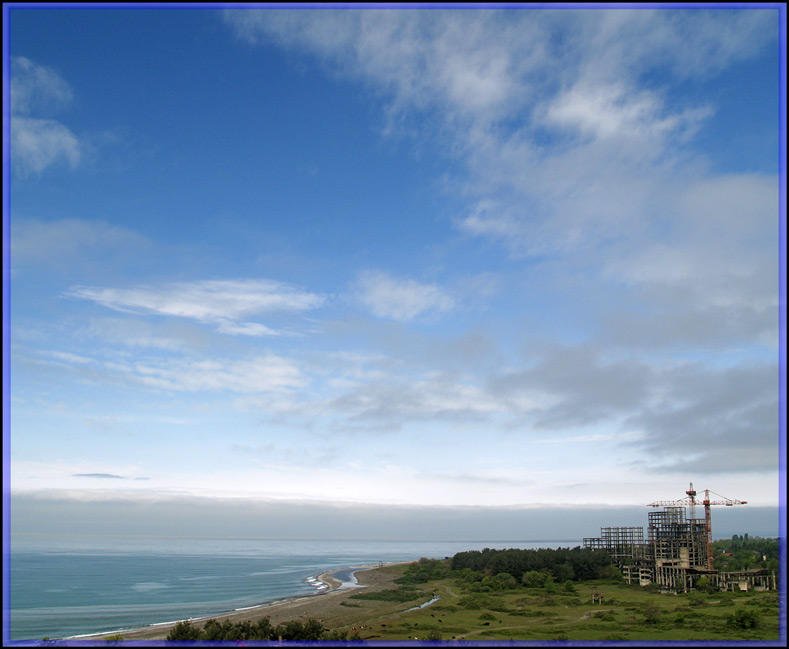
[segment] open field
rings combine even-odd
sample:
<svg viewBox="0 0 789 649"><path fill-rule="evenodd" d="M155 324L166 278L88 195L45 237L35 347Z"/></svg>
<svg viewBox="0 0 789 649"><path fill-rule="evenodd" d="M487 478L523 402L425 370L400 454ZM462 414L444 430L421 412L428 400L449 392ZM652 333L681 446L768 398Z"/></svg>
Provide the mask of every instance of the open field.
<svg viewBox="0 0 789 649"><path fill-rule="evenodd" d="M778 594L774 592L700 594L680 595L652 593L641 588L596 581L575 583L575 593L564 592L560 587L552 594L541 588L534 589L520 588L498 593L466 594L452 578L430 582L419 587L420 596L411 602L402 603L398 612L383 612L374 600L350 599L346 605L358 606L356 622L344 629L358 628L360 638L379 637L383 639L423 639L440 633L443 640L457 639L490 640L494 639L547 640L565 639L574 640L778 640ZM756 628L742 628L727 622L731 616L740 610L755 613L758 620ZM431 599L436 594L441 599L422 609L405 611ZM331 629L341 628L330 620L323 621ZM602 602L592 600L592 593L602 595Z"/></svg>
<svg viewBox="0 0 789 649"><path fill-rule="evenodd" d="M405 573L406 566L398 565L358 573L359 582L368 586L364 589L344 590L264 608L244 618L253 621L267 615L274 624L291 620L320 619L329 630L348 633L348 639L368 639L385 640L425 639L516 640L548 641L557 639L580 640L709 640L779 640L777 592L662 594L636 587L602 581L576 582L572 593L557 585L553 590L520 587L505 591L472 593L461 583L452 578L435 580L416 586L401 586L394 581ZM167 630L124 634L124 640L164 638ZM435 598L440 599L422 608L416 608Z"/></svg>

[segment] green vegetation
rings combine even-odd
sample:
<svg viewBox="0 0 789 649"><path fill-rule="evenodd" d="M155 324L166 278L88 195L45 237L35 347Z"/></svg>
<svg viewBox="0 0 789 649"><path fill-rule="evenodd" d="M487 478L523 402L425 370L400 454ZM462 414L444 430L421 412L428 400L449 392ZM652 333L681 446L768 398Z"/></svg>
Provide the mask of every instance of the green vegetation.
<svg viewBox="0 0 789 649"><path fill-rule="evenodd" d="M703 587L691 593L667 594L622 582L621 574L609 562L604 552L575 550L489 550L461 553L447 561L427 560L388 569L399 574L397 589L366 593L370 597L351 596L363 605L351 624L345 620L334 633L353 636L352 628L363 626L368 637L385 640L432 639L482 641L528 640L542 643L557 640L582 641L680 641L779 640L778 592L719 592ZM435 604L414 610L414 602L425 601L436 595L440 598Z"/></svg>
<svg viewBox="0 0 789 649"><path fill-rule="evenodd" d="M104 639L107 644L118 644L122 642L125 637L121 634L114 634L105 637Z"/></svg>
<svg viewBox="0 0 789 649"><path fill-rule="evenodd" d="M366 600L372 600L392 602L412 602L423 596L422 592L411 586L406 586L396 589L368 592L362 592L351 596L351 599Z"/></svg>
<svg viewBox="0 0 789 649"><path fill-rule="evenodd" d="M716 570L727 571L740 571L756 569L766 569L779 574L779 541L775 538L749 537L747 533L743 535L733 535L731 539L719 540L713 543L714 566Z"/></svg>
<svg viewBox="0 0 789 649"><path fill-rule="evenodd" d="M245 641L249 640L266 641L282 639L287 640L323 640L327 631L321 622L312 618L305 622L295 621L290 621L283 625L273 626L267 618L263 618L255 624L246 621L234 623L227 620L221 623L213 619L207 620L201 629L189 621L178 622L166 638L169 641Z"/></svg>
<svg viewBox="0 0 789 649"><path fill-rule="evenodd" d="M779 605L777 592L719 592L702 579L694 592L667 595L655 589L625 584L605 553L577 548L552 550L489 550L460 553L447 561L423 559L407 566L393 566L382 569L394 587L370 588L347 596L339 605L343 612L332 619L288 622L274 627L267 618L255 624L208 621L200 628L188 622L178 624L167 640L315 640L362 641L368 638L397 641L410 639L488 641L526 640L535 642L568 641L680 641L779 640ZM735 537L731 560L743 561L742 552L762 551L762 561L770 561L772 550L768 540ZM420 609L415 605L427 603L436 596L439 600Z"/></svg>
<svg viewBox="0 0 789 649"><path fill-rule="evenodd" d="M450 560L449 567L453 573L467 571L466 576L471 574L498 575L503 573L511 576L520 582L526 574L539 572L548 574L553 581L563 583L568 580L581 581L592 579L607 578L612 575L610 558L605 551L576 547L571 549L567 548L527 550L519 549L495 550L487 548L481 551L471 551L458 553Z"/></svg>

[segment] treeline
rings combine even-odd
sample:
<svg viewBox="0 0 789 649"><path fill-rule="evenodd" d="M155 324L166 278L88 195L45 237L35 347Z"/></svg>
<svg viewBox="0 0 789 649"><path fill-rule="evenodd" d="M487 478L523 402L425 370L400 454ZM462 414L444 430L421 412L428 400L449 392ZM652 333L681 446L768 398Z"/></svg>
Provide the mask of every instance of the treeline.
<svg viewBox="0 0 789 649"><path fill-rule="evenodd" d="M743 535L733 535L731 539L718 540L713 543L714 566L716 570L729 571L739 571L757 569L765 569L778 571L780 546L777 538L750 537L747 533Z"/></svg>
<svg viewBox="0 0 789 649"><path fill-rule="evenodd" d="M449 569L457 573L467 571L485 576L493 576L504 574L512 576L518 584L523 582L525 575L535 572L546 574L555 582L578 581L597 579L616 578L618 573L606 551L576 547L574 548L542 549L515 549L497 550L487 548L481 551L468 551L458 553L452 557L449 563Z"/></svg>
<svg viewBox="0 0 789 649"><path fill-rule="evenodd" d="M275 626L271 624L269 618L264 618L255 623L244 621L234 623L228 620L221 623L214 619L207 620L201 628L190 621L178 622L165 639L169 641L256 641L299 640L313 641L324 640L347 640L347 634L342 632L333 632L325 628L320 621L312 618L303 622L296 620Z"/></svg>

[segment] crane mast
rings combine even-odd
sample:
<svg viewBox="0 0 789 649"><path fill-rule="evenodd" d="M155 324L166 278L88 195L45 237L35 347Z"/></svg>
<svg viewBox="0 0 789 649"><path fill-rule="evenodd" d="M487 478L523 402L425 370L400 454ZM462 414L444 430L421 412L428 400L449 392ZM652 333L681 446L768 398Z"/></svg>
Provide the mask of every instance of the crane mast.
<svg viewBox="0 0 789 649"><path fill-rule="evenodd" d="M745 505L747 501L726 498L717 494L722 500L710 501L710 495L711 491L705 488L703 504L705 513L705 522L707 553L707 568L713 571L712 540L711 515L711 506L716 505L732 506L735 505ZM693 483L690 483L689 489L685 492L687 497L679 500L657 501L649 504L650 507L690 507L691 511L691 519L695 519L695 509L697 492L694 490Z"/></svg>

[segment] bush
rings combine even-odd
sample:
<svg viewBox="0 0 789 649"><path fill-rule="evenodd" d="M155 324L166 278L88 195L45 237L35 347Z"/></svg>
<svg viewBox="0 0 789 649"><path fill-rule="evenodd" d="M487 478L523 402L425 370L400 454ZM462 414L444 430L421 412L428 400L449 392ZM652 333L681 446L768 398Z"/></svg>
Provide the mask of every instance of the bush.
<svg viewBox="0 0 789 649"><path fill-rule="evenodd" d="M371 600L404 603L413 601L419 598L423 593L411 586L403 586L397 589L384 590L376 592L363 592L350 596L351 599L366 600Z"/></svg>
<svg viewBox="0 0 789 649"><path fill-rule="evenodd" d="M643 608L644 621L648 624L657 624L660 620L662 612L661 609L651 602L647 602Z"/></svg>
<svg viewBox="0 0 789 649"><path fill-rule="evenodd" d="M544 586L548 580L550 576L547 572L541 571L527 571L522 578L522 583L529 588L540 588Z"/></svg>
<svg viewBox="0 0 789 649"><path fill-rule="evenodd" d="M735 628L744 629L749 629L756 628L759 624L759 615L757 611L743 608L738 610L733 614L729 615L727 619L727 624Z"/></svg>
<svg viewBox="0 0 789 649"><path fill-rule="evenodd" d="M459 599L458 604L462 607L469 610L477 610L489 608L493 601L491 597L479 594L471 594L463 597Z"/></svg>
<svg viewBox="0 0 789 649"><path fill-rule="evenodd" d="M481 584L484 589L486 587L493 591L499 591L510 590L516 588L518 584L517 580L511 575L507 573L500 573L493 577L484 577Z"/></svg>
<svg viewBox="0 0 789 649"><path fill-rule="evenodd" d="M624 577L620 571L616 566L610 564L599 568L598 567L597 574L598 578L609 581L610 582L619 583L624 581Z"/></svg>
<svg viewBox="0 0 789 649"><path fill-rule="evenodd" d="M275 633L277 637L282 637L283 640L320 640L325 630L321 622L314 619L310 619L303 623L295 620L287 623L284 627L280 625L276 628Z"/></svg>
<svg viewBox="0 0 789 649"><path fill-rule="evenodd" d="M696 581L695 586L695 590L706 593L715 593L718 589L707 576L702 576Z"/></svg>
<svg viewBox="0 0 789 649"><path fill-rule="evenodd" d="M172 631L167 635L166 640L177 641L185 641L198 640L201 631L189 621L181 621L176 624Z"/></svg>
<svg viewBox="0 0 789 649"><path fill-rule="evenodd" d="M285 640L318 640L322 639L326 630L320 621L315 619L309 619L305 622L297 621L291 621L284 625L278 625L275 629L268 618L263 618L256 625L246 621L236 623L226 620L221 624L213 619L207 620L202 629L195 626L189 621L179 622L165 638L169 641L191 641L195 640L210 641L239 641L258 640L267 641L281 637Z"/></svg>

